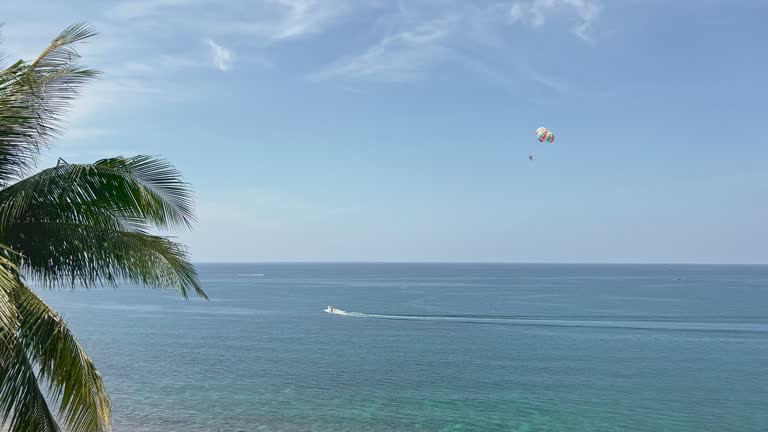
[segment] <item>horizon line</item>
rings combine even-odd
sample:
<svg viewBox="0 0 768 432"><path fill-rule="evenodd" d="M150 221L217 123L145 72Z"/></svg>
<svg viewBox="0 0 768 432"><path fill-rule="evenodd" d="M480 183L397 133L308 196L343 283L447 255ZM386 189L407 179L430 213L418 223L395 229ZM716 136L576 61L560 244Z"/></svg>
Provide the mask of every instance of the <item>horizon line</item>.
<svg viewBox="0 0 768 432"><path fill-rule="evenodd" d="M465 265L650 265L680 265L703 266L768 266L768 263L718 263L696 262L525 262L521 261L517 262L509 261L291 261L287 260L285 261L193 261L192 264L442 264Z"/></svg>

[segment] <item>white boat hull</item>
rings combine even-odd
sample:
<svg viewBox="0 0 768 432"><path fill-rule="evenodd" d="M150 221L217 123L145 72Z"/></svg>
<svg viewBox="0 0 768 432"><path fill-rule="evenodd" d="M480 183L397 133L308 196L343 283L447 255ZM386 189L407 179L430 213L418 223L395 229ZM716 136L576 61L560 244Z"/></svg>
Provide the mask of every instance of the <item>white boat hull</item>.
<svg viewBox="0 0 768 432"><path fill-rule="evenodd" d="M332 308L328 307L329 308L324 309L324 312L332 314L345 315L347 314L347 312L336 308Z"/></svg>

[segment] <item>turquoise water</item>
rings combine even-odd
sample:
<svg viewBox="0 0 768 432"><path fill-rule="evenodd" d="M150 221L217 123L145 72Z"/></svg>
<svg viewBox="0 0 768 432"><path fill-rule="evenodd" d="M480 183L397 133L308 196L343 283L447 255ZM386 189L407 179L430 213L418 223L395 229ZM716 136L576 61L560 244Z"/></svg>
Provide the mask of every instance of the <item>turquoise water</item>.
<svg viewBox="0 0 768 432"><path fill-rule="evenodd" d="M62 313L100 367L113 399L116 432L251 431L768 431L768 267L738 266L459 265L455 264L221 264L198 266L212 302L182 302L171 293L132 288L46 292L45 298ZM321 312L329 304L353 313L345 317Z"/></svg>

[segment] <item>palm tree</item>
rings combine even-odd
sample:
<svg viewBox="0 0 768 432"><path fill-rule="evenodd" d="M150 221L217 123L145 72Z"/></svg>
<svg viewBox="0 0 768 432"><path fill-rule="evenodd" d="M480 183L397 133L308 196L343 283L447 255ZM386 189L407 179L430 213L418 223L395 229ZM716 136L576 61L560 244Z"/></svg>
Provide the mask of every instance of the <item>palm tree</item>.
<svg viewBox="0 0 768 432"><path fill-rule="evenodd" d="M92 164L69 164L62 160L56 166L28 176L41 149L60 133L62 115L79 88L98 74L80 66L73 45L95 35L91 28L82 24L68 27L32 62L19 61L0 71L0 429L15 432L51 432L63 430L75 432L98 432L110 429L111 405L100 374L59 315L28 286L33 282L42 287L112 285L125 281L161 288L176 288L185 299L191 294L206 298L183 246L165 237L151 234L154 230L189 226L194 222L193 203L189 186L181 181L180 174L166 161L147 156L119 157L100 160Z"/></svg>

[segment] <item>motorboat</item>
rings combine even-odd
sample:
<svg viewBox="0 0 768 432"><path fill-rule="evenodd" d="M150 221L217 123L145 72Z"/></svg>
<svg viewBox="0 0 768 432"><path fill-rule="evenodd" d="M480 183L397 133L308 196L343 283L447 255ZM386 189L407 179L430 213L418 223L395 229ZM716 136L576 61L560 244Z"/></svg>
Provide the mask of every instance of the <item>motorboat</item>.
<svg viewBox="0 0 768 432"><path fill-rule="evenodd" d="M324 312L334 314L345 314L346 312L329 305L325 310L324 308Z"/></svg>

